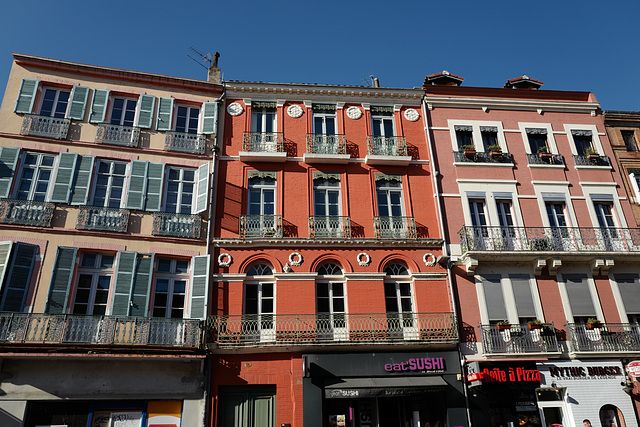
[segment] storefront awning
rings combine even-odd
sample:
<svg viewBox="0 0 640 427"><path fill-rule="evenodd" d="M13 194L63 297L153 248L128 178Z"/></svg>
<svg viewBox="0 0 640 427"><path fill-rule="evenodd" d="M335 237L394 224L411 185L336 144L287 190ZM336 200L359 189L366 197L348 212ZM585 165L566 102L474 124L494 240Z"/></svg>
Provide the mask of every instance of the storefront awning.
<svg viewBox="0 0 640 427"><path fill-rule="evenodd" d="M373 397L398 396L403 396L419 394L438 388L447 386L447 384L441 376L430 376L428 377L401 377L379 378L360 378L344 379L332 384L325 385L325 398L350 398Z"/></svg>

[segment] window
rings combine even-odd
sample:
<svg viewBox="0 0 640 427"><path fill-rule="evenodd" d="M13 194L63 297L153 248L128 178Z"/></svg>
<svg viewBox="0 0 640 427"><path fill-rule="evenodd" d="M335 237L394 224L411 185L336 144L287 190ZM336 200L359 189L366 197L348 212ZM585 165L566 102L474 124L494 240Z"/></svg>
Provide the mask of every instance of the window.
<svg viewBox="0 0 640 427"><path fill-rule="evenodd" d="M395 179L387 179L385 178L376 180L376 189L377 199L378 215L381 217L403 217L402 187L401 178L399 175L392 177Z"/></svg>
<svg viewBox="0 0 640 427"><path fill-rule="evenodd" d="M613 275L614 279L617 284L620 294L623 307L622 311L627 315L627 321L630 323L638 323L640 320L640 277L636 273L626 274L619 273Z"/></svg>
<svg viewBox="0 0 640 427"><path fill-rule="evenodd" d="M575 146L577 155L582 156L586 156L592 153L594 150L592 143L592 135L591 131L586 130L572 130L571 132Z"/></svg>
<svg viewBox="0 0 640 427"><path fill-rule="evenodd" d="M269 133L276 132L276 103L267 102L252 103L252 132L263 133Z"/></svg>
<svg viewBox="0 0 640 427"><path fill-rule="evenodd" d="M178 105L176 111L176 116L175 131L180 132L192 134L196 134L198 130L199 119L200 111L200 107L188 106L184 106Z"/></svg>
<svg viewBox="0 0 640 427"><path fill-rule="evenodd" d="M527 128L526 131L529 143L529 146L531 154L546 153L551 153L547 144L547 129L537 129Z"/></svg>
<svg viewBox="0 0 640 427"><path fill-rule="evenodd" d="M483 199L470 199L469 202L470 213L472 226L477 227L486 227L487 225L485 207L485 203Z"/></svg>
<svg viewBox="0 0 640 427"><path fill-rule="evenodd" d="M553 228L564 227L568 226L565 215L565 204L562 202L546 202L545 204L547 213L547 217L549 222L549 226Z"/></svg>
<svg viewBox="0 0 640 427"><path fill-rule="evenodd" d="M263 177L254 177L249 179L248 200L248 215L271 216L275 214L275 196L276 184L275 177L269 176L265 176Z"/></svg>
<svg viewBox="0 0 640 427"><path fill-rule="evenodd" d="M590 290L589 278L584 274L563 274L562 279L565 284L571 310L573 323L587 323L588 318L598 318Z"/></svg>
<svg viewBox="0 0 640 427"><path fill-rule="evenodd" d="M16 189L15 198L22 200L43 201L47 200L49 185L56 161L56 156L51 154L30 152L25 152L23 156L20 175L16 184Z"/></svg>
<svg viewBox="0 0 640 427"><path fill-rule="evenodd" d="M138 128L150 128L152 125L156 97L144 94L136 96L117 94L111 94L109 90L101 89L95 89L94 92L89 120L92 123L106 123L116 126L124 126L129 128L134 126ZM133 130L129 129L117 129L120 133L124 132L124 136L131 137ZM111 132L117 132L113 128Z"/></svg>
<svg viewBox="0 0 640 427"><path fill-rule="evenodd" d="M336 109L335 105L314 104L312 108L313 110L313 134L331 135L335 135L337 127L336 113Z"/></svg>
<svg viewBox="0 0 640 427"><path fill-rule="evenodd" d="M413 314L413 307L411 285L409 282L384 282L385 305L387 316L387 321L390 334L394 335L399 334L405 338L409 338L417 333L415 329L415 320Z"/></svg>
<svg viewBox="0 0 640 427"><path fill-rule="evenodd" d="M2 284L0 298L0 311L9 312L22 312L30 286L36 258L39 250L38 246L20 242L5 241L0 243L0 286Z"/></svg>
<svg viewBox="0 0 640 427"><path fill-rule="evenodd" d="M216 132L217 116L218 107L216 102L205 102L200 105L196 105L184 103L176 105L174 98L168 97L160 97L157 115L157 130L162 131L175 131L181 134L211 134Z"/></svg>
<svg viewBox="0 0 640 427"><path fill-rule="evenodd" d="M372 132L374 136L391 137L395 136L394 126L393 107L377 107L371 106Z"/></svg>
<svg viewBox="0 0 640 427"><path fill-rule="evenodd" d="M480 128L484 149L485 152L490 152L495 147L499 147L498 134L498 128L493 126L481 126Z"/></svg>
<svg viewBox="0 0 640 427"><path fill-rule="evenodd" d="M499 223L501 227L511 227L514 225L512 215L512 205L510 200L496 200L496 206L498 214Z"/></svg>
<svg viewBox="0 0 640 427"><path fill-rule="evenodd" d="M638 147L636 141L633 130L622 130L621 133L622 138L625 144L627 151L638 151Z"/></svg>
<svg viewBox="0 0 640 427"><path fill-rule="evenodd" d="M458 150L461 151L472 149L475 149L473 138L473 130L472 126L456 125L455 128L456 137Z"/></svg>
<svg viewBox="0 0 640 427"><path fill-rule="evenodd" d="M340 199L340 187L339 174L329 174L315 173L317 174L314 180L314 203L313 234L316 237L338 237L342 236L342 231L345 225L342 222L340 216L341 212Z"/></svg>
<svg viewBox="0 0 640 427"><path fill-rule="evenodd" d="M74 301L72 309L72 314L102 315L106 314L114 268L115 255L111 254L89 252L81 254L78 270L78 275Z"/></svg>
<svg viewBox="0 0 640 427"><path fill-rule="evenodd" d="M73 86L73 88L61 88L53 86L41 86L39 80L29 79L23 79L14 111L17 113L31 114L37 111L38 115L45 117L74 119L79 120L83 120L85 115L85 110L89 92L89 88L80 86ZM51 125L52 121L43 122Z"/></svg>
<svg viewBox="0 0 640 427"><path fill-rule="evenodd" d="M109 123L113 125L133 126L136 113L137 99L120 97L112 97L111 102L111 107Z"/></svg>
<svg viewBox="0 0 640 427"><path fill-rule="evenodd" d="M188 259L157 258L157 266L155 272L155 282L152 306L152 317L178 318L185 318L185 311L186 295L189 282L189 271L190 263Z"/></svg>
<svg viewBox="0 0 640 427"><path fill-rule="evenodd" d="M247 283L245 286L245 308L244 313L247 315L243 324L243 329L246 335L253 336L258 339L263 340L271 340L275 339L274 323L275 295L274 290L274 283Z"/></svg>
<svg viewBox="0 0 640 427"><path fill-rule="evenodd" d="M594 202L594 206L599 227L604 228L611 228L616 227L613 211L612 202Z"/></svg>
<svg viewBox="0 0 640 427"><path fill-rule="evenodd" d="M318 320L317 329L321 337L332 339L346 338L345 300L344 283L331 280L327 280L324 276L331 276L342 275L342 271L338 265L333 263L325 263L320 266L317 271L321 281L316 286L316 297Z"/></svg>
<svg viewBox="0 0 640 427"><path fill-rule="evenodd" d="M122 203L123 195L127 173L128 162L100 159L98 162L96 177L94 187L93 205L99 207L120 208Z"/></svg>
<svg viewBox="0 0 640 427"><path fill-rule="evenodd" d="M63 118L65 117L69 101L70 91L68 90L56 88L43 88L42 97L40 105L39 115L48 117Z"/></svg>
<svg viewBox="0 0 640 427"><path fill-rule="evenodd" d="M170 165L167 170L167 176L165 204L165 212L184 214L190 214L192 211L193 200L196 183L195 179L196 173L195 169L175 167Z"/></svg>

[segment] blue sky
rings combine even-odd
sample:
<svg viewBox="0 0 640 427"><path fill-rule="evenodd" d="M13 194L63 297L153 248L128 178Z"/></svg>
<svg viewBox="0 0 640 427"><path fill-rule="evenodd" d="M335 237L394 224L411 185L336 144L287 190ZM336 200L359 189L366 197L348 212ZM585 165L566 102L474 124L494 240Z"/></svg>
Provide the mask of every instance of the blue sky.
<svg viewBox="0 0 640 427"><path fill-rule="evenodd" d="M542 89L593 91L605 110L640 110L640 33L637 22L640 12L640 0L613 0L608 2L588 0L489 1L393 1L327 0L320 2L279 0L265 1L165 1L111 0L107 2L33 0L29 2L6 2L2 7L5 18L0 31L0 95L3 95L11 64L11 51L90 64L201 79L206 78L206 70L187 57L190 45L203 53L221 52L220 63L225 80L364 85L368 83L370 73L379 78L382 86L403 88L420 86L426 75L446 70L465 78L464 86L502 87L506 80L526 74L545 83Z"/></svg>

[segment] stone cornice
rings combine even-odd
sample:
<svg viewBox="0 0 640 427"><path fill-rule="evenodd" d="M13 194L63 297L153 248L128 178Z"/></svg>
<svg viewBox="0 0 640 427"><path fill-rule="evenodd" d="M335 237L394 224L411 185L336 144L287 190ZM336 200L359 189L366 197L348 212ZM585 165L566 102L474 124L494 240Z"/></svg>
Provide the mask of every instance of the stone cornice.
<svg viewBox="0 0 640 427"><path fill-rule="evenodd" d="M242 248L273 247L284 248L288 247L297 248L305 247L303 248L325 247L329 246L334 247L378 248L433 248L440 249L443 243L443 239L430 238L422 239L320 239L298 238L286 238L248 239L232 238L230 239L212 239L212 243L214 247L223 248Z"/></svg>
<svg viewBox="0 0 640 427"><path fill-rule="evenodd" d="M432 96L426 95L425 102L430 111L436 108L469 108L496 109L501 109L544 112L562 112L587 113L595 116L598 112L601 106L596 102L580 102L544 100L515 99L499 98L482 98L460 97Z"/></svg>

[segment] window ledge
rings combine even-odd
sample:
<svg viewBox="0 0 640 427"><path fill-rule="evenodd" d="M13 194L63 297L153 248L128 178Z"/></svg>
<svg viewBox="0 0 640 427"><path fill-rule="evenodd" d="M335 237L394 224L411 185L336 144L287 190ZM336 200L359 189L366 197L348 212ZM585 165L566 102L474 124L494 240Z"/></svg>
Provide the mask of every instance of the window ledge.
<svg viewBox="0 0 640 427"><path fill-rule="evenodd" d="M576 164L575 169L580 170L578 169L604 170L613 170L612 166L608 165L577 165Z"/></svg>
<svg viewBox="0 0 640 427"><path fill-rule="evenodd" d="M501 163L493 162L495 163L485 162L454 162L453 165L456 166L460 166L465 167L463 166L482 167L503 167L512 168L514 167L514 163Z"/></svg>
<svg viewBox="0 0 640 427"><path fill-rule="evenodd" d="M566 165L562 164L528 164L528 167L531 168L549 168L564 169Z"/></svg>
<svg viewBox="0 0 640 427"><path fill-rule="evenodd" d="M246 162L256 161L261 162L285 162L287 157L287 152L256 152L240 151L239 156L240 160Z"/></svg>
<svg viewBox="0 0 640 427"><path fill-rule="evenodd" d="M398 156L376 155L368 154L365 158L365 163L368 165L385 165L406 166L410 164L412 157L410 156Z"/></svg>
<svg viewBox="0 0 640 427"><path fill-rule="evenodd" d="M345 164L349 163L351 156L348 154L325 154L305 153L303 156L303 161L307 163L313 163L336 164Z"/></svg>

